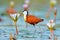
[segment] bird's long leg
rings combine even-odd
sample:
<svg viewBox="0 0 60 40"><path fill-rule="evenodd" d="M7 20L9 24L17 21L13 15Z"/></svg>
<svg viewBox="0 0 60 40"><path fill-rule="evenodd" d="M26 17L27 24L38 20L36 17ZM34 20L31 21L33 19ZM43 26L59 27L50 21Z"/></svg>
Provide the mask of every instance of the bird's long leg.
<svg viewBox="0 0 60 40"><path fill-rule="evenodd" d="M26 23L26 29L28 27L28 23Z"/></svg>
<svg viewBox="0 0 60 40"><path fill-rule="evenodd" d="M42 28L39 27L39 28L41 32L38 33L41 33L41 36L40 36L42 39L42 35L43 31Z"/></svg>
<svg viewBox="0 0 60 40"><path fill-rule="evenodd" d="M35 25L33 25L35 30L34 31L33 38L36 32L36 28Z"/></svg>
<svg viewBox="0 0 60 40"><path fill-rule="evenodd" d="M16 28L16 33L18 36L18 28L15 21L14 20L14 24Z"/></svg>

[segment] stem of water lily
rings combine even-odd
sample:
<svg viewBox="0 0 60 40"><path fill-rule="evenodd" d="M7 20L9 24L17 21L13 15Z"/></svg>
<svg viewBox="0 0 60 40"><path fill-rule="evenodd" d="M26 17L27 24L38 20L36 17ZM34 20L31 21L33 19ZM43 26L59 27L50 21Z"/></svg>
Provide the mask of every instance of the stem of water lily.
<svg viewBox="0 0 60 40"><path fill-rule="evenodd" d="M13 36L12 38L12 33L10 33L10 40L12 40Z"/></svg>
<svg viewBox="0 0 60 40"><path fill-rule="evenodd" d="M52 39L54 36L54 30L50 30L50 36L51 40L52 40Z"/></svg>
<svg viewBox="0 0 60 40"><path fill-rule="evenodd" d="M47 15L46 13L46 18L49 18L50 14L51 11L53 7L50 7L48 10Z"/></svg>
<svg viewBox="0 0 60 40"><path fill-rule="evenodd" d="M16 28L16 33L18 36L18 30L16 22L14 20L14 24Z"/></svg>

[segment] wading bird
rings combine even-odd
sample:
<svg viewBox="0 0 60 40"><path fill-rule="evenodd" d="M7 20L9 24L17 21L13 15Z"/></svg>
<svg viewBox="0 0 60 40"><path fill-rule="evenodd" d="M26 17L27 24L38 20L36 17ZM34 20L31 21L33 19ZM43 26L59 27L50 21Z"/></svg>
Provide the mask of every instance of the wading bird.
<svg viewBox="0 0 60 40"><path fill-rule="evenodd" d="M28 11L24 11L23 14L24 14L24 18L25 22L26 22L34 26L35 30L36 33L35 23L36 24L43 21L43 19L39 18L35 17L37 16L30 15L29 16Z"/></svg>

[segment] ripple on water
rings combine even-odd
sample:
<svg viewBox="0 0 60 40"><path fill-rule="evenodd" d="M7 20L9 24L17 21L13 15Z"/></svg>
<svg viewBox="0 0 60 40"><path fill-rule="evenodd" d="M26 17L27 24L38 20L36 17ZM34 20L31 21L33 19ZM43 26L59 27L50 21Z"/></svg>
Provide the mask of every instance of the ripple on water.
<svg viewBox="0 0 60 40"><path fill-rule="evenodd" d="M42 26L41 28L43 29L42 35L42 39L41 36L41 32L39 28L35 28L37 29L38 29L35 34L33 29L35 29L32 27L26 28L22 28L21 30L21 27L17 27L20 28L19 31L19 35L17 36L17 40L49 40L48 37L50 36L50 32L47 28L45 29L46 28ZM12 32L13 36L15 33L15 27L3 27L5 28L1 27L0 30L0 40L5 40L3 39L8 40L9 40L10 33ZM60 39L60 28L56 28L56 30L54 32L55 34L58 38L58 40ZM31 30L31 28L32 28L32 29ZM33 30L33 31L32 32L32 30Z"/></svg>

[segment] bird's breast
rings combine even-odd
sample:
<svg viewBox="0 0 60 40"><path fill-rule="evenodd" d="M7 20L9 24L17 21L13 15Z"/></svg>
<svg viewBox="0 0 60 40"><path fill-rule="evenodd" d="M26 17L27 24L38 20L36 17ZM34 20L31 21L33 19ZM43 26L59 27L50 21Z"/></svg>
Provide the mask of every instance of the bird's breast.
<svg viewBox="0 0 60 40"><path fill-rule="evenodd" d="M24 15L24 19L26 22L26 15Z"/></svg>

